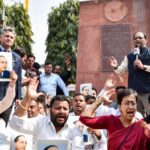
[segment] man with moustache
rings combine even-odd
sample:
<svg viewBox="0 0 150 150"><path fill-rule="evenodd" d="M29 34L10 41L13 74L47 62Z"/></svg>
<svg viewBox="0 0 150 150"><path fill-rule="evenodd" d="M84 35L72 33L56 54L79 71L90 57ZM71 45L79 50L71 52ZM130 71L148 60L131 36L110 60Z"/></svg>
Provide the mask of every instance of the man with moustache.
<svg viewBox="0 0 150 150"><path fill-rule="evenodd" d="M14 115L10 121L10 125L12 128L21 132L29 133L33 135L35 140L35 143L41 140L46 140L59 139L68 140L71 146L71 150L76 150L76 149L80 150L84 150L83 138L82 134L78 128L75 125L69 124L68 119L69 114L70 104L69 100L64 96L54 96L51 101L50 104L50 116L44 116L38 119L34 120L29 120L22 117L25 115L31 99L36 99L42 93L36 93L36 89L38 85L38 84L35 78L33 78L30 83L28 87L27 93L25 97L18 107L14 114Z"/></svg>
<svg viewBox="0 0 150 150"><path fill-rule="evenodd" d="M110 64L111 66L117 74L121 74L127 71L128 71L128 87L134 89L138 94L138 103L137 107L138 111L142 113L143 115L144 116L148 114L150 114L150 110L148 106L148 96L150 93L150 49L146 47L147 41L147 35L141 32L137 32L133 35L134 45L135 47L131 53L127 54L121 64L121 65L118 66L117 60L112 56L110 58Z"/></svg>
<svg viewBox="0 0 150 150"><path fill-rule="evenodd" d="M88 146L91 147L93 147L94 150L98 149L96 148L106 150L106 139L103 133L103 131L98 130L90 128L88 128L82 124L79 120L80 115L81 115L86 108L87 104L86 106L86 101L84 95L80 93L76 93L73 97L71 104L73 112L70 113L70 118L69 118L71 121L71 118L75 121L73 122L81 131L84 137L84 141L87 149L88 149ZM86 145L88 143L89 145Z"/></svg>
<svg viewBox="0 0 150 150"><path fill-rule="evenodd" d="M85 109L86 107L86 103L84 95L79 93L77 93L73 96L72 103L72 108L73 112L70 113L71 117L72 115L75 116L73 115L80 116Z"/></svg>

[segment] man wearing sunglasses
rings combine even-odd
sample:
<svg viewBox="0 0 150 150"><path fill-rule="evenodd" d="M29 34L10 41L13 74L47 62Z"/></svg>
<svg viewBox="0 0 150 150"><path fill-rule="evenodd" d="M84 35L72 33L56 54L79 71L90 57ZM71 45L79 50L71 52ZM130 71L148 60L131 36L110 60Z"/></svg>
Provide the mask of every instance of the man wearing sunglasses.
<svg viewBox="0 0 150 150"><path fill-rule="evenodd" d="M109 59L111 67L112 67L117 74L121 74L127 71L128 71L128 87L133 89L137 91L139 99L138 100L138 111L142 113L143 115L144 116L148 114L150 114L150 110L148 106L148 96L150 93L150 49L146 47L147 41L147 39L146 34L145 34L141 32L136 32L133 36L134 44L135 48L133 49L131 53L127 54L124 59L120 65L118 65L117 61L112 55Z"/></svg>

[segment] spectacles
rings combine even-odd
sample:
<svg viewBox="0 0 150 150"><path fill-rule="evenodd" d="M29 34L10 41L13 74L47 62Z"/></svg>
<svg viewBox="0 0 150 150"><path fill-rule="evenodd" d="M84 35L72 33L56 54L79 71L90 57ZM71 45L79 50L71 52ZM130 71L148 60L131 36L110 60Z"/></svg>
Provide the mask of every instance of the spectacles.
<svg viewBox="0 0 150 150"><path fill-rule="evenodd" d="M122 103L125 105L129 107L131 103L131 106L135 107L136 105L136 103L134 102L125 102L127 103Z"/></svg>
<svg viewBox="0 0 150 150"><path fill-rule="evenodd" d="M134 38L134 40L141 39L145 38L143 37L138 36Z"/></svg>

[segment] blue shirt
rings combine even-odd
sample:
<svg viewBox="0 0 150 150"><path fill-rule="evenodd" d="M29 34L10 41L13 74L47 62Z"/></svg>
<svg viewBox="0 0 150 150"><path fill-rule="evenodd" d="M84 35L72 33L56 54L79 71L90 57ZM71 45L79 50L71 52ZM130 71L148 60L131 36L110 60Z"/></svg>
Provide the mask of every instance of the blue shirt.
<svg viewBox="0 0 150 150"><path fill-rule="evenodd" d="M40 76L40 81L39 90L42 91L46 92L47 95L49 95L49 94L53 96L56 96L56 89L57 85L61 88L64 93L65 96L68 96L68 92L65 84L62 79L58 75L53 73L49 74L42 73Z"/></svg>

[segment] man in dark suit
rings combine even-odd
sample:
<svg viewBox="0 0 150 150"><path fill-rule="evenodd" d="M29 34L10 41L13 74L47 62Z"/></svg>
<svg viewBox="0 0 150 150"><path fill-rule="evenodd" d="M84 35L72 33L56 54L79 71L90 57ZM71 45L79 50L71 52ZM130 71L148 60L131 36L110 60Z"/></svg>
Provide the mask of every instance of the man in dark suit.
<svg viewBox="0 0 150 150"><path fill-rule="evenodd" d="M66 66L64 67L66 67L64 73L62 73L62 69L60 65L56 65L53 72L59 75L66 85L67 85L67 82L71 76L71 57L68 55L67 54L64 58L64 62ZM57 93L56 91L57 95L64 95L64 93L61 88L57 85Z"/></svg>
<svg viewBox="0 0 150 150"><path fill-rule="evenodd" d="M16 54L16 53L12 51L11 47L13 46L15 39L15 35L16 37L14 29L10 27L6 27L2 29L0 37L0 44L1 42L0 48L0 52L8 52L12 53L12 63L13 69L16 73L18 76L18 78L16 86L16 95L15 100L20 100L21 98L21 68L22 70L21 64L21 60L20 56ZM0 82L0 100L2 100L6 93L8 86L9 82ZM6 111L1 114L0 113L0 118L3 118L5 121L7 125L12 108L12 105L11 107L6 110Z"/></svg>
<svg viewBox="0 0 150 150"><path fill-rule="evenodd" d="M5 72L0 73L0 80L1 78L5 79L9 79L10 77L10 72L7 70L3 71Z"/></svg>

